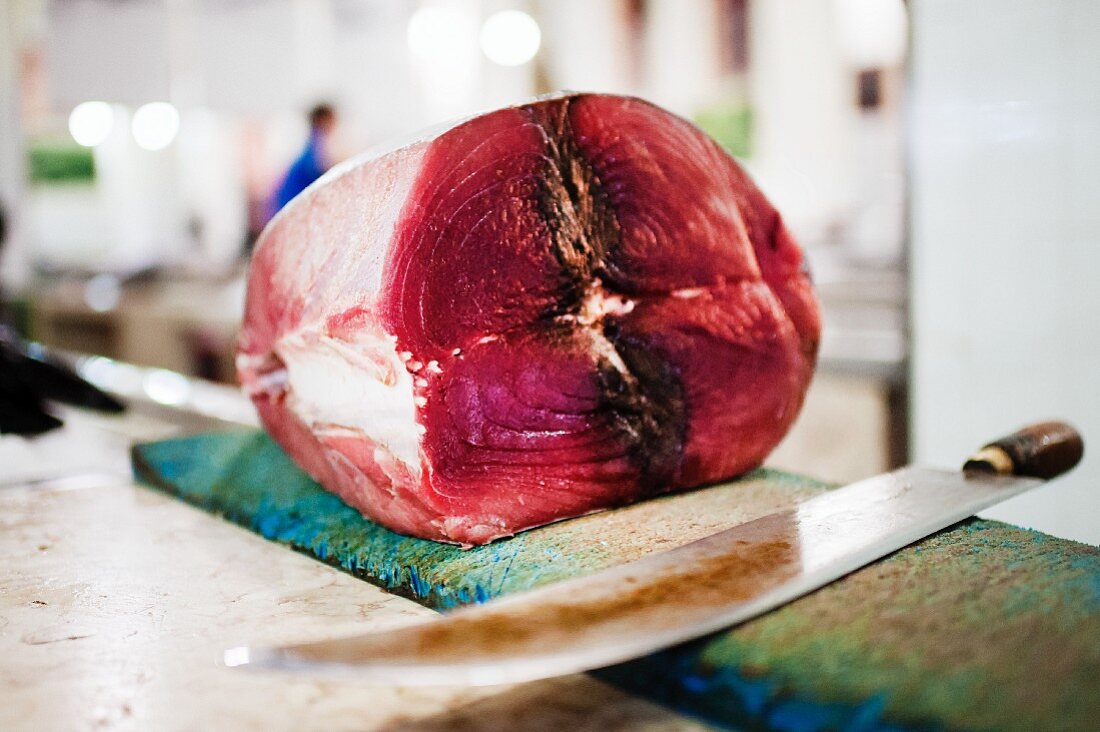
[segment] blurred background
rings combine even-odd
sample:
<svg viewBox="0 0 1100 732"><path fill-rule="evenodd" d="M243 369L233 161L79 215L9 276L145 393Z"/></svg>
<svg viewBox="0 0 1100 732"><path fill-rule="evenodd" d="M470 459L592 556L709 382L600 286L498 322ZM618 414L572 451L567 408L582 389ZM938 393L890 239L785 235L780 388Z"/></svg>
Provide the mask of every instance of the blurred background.
<svg viewBox="0 0 1100 732"><path fill-rule="evenodd" d="M954 465L981 442L1028 421L1053 416L1071 418L1089 438L1100 439L1100 292L1096 262L1100 233L1100 4L1092 0L223 0L3 0L0 18L0 282L10 318L26 336L58 349L106 357L83 361L84 376L111 387L110 359L149 368L130 371L146 398L169 406L187 406L189 375L231 384L233 343L242 312L243 278L251 244L276 208L289 170L312 160L322 167L430 124L559 89L638 94L693 120L740 158L783 214L809 255L826 321L819 372L798 425L769 462L833 481L850 481L911 460ZM1075 475L1044 491L1002 505L992 515L1073 538L1100 543L1100 472L1089 456ZM319 145L306 115L320 103L335 111Z"/></svg>

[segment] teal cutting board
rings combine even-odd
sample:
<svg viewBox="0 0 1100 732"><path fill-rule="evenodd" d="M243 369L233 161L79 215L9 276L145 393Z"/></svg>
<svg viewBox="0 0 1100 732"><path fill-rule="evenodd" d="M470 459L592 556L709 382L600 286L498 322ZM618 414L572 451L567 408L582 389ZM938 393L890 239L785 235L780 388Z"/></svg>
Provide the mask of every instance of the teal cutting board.
<svg viewBox="0 0 1100 732"><path fill-rule="evenodd" d="M739 627L646 658L595 672L602 678L635 693L731 728L790 730L977 729L1096 729L1100 721L1100 549L991 521L969 519L782 608ZM555 524L471 550L398 535L365 519L309 479L260 431L233 431L137 445L132 454L138 479L284 544L428 606L442 610L571 577L668 548L796 503L829 487L811 479L765 469L725 484Z"/></svg>

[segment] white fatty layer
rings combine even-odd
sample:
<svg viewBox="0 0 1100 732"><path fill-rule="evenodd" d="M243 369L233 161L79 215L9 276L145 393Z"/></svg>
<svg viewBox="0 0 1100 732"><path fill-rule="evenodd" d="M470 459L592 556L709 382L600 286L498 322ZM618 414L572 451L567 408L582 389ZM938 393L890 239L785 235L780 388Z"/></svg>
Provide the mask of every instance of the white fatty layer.
<svg viewBox="0 0 1100 732"><path fill-rule="evenodd" d="M307 344L292 337L281 342L277 350L287 370L286 389L289 408L315 431L344 428L362 434L409 468L414 476L421 473L420 442L423 429L416 420L417 410L413 379L397 353L394 340L390 338L370 338L368 342L349 343L325 337Z"/></svg>

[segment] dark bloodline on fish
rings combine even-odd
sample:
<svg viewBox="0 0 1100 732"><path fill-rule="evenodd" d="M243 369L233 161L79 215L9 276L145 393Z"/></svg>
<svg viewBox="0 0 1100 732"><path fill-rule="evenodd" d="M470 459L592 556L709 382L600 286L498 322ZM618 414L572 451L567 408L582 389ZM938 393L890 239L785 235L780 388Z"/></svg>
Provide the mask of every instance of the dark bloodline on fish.
<svg viewBox="0 0 1100 732"><path fill-rule="evenodd" d="M554 252L563 269L567 290L560 303L542 315L553 324L563 318L584 318L584 302L594 291L600 298L617 295L604 281L607 255L620 247L621 229L603 191L598 175L577 150L569 117L570 98L555 106L547 105L524 110L545 130L552 155L547 167L539 201L544 219L551 230ZM680 381L675 369L658 355L622 337L608 317L600 317L590 324L594 336L604 340L619 358L600 358L599 369L605 404L619 425L627 445L627 454L639 470L643 493L653 493L670 489L677 481L687 419Z"/></svg>

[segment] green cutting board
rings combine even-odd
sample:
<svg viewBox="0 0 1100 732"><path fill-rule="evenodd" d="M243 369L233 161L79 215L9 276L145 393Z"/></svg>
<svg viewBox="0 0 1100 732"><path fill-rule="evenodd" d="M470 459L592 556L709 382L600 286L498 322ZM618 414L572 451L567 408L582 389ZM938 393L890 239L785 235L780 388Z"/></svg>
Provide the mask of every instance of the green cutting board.
<svg viewBox="0 0 1100 732"><path fill-rule="evenodd" d="M741 729L1096 729L1100 721L1100 549L991 521L971 519L928 538L782 608L736 628L646 658L595 672L602 678L638 694L723 725ZM441 610L565 579L671 547L797 503L829 487L807 478L764 469L729 483L555 524L471 550L398 535L369 521L308 478L260 431L233 431L137 445L132 453L138 479L284 544L428 606Z"/></svg>

